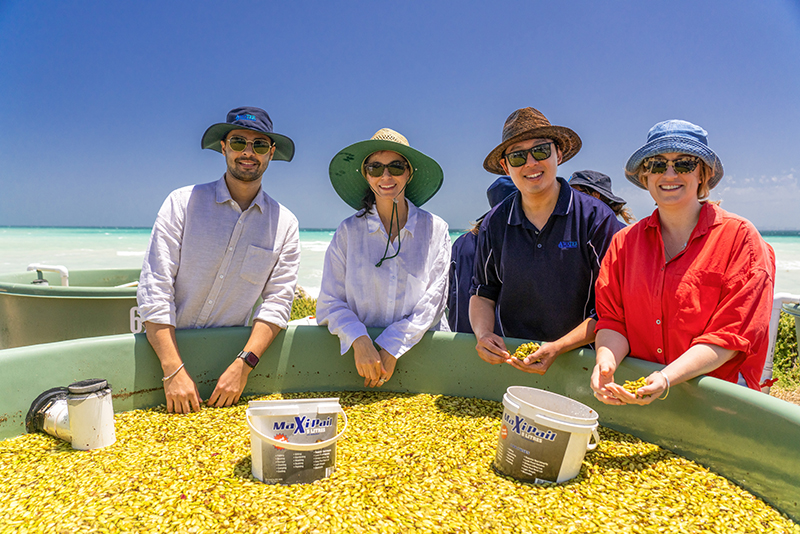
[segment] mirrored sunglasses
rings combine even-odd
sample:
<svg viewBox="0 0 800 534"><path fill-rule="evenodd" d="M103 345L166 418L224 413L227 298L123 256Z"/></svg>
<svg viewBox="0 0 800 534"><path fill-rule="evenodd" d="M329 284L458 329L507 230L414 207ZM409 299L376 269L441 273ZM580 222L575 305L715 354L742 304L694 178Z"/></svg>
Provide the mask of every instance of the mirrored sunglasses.
<svg viewBox="0 0 800 534"><path fill-rule="evenodd" d="M699 158L693 157L688 157L670 161L663 159L652 159L646 162L644 166L647 171L652 174L662 174L666 172L668 166L672 166L675 172L679 174L685 174L694 171L700 162Z"/></svg>
<svg viewBox="0 0 800 534"><path fill-rule="evenodd" d="M263 155L269 152L273 145L267 139L256 139L252 141L249 141L241 137L235 136L227 139L227 144L234 152L243 152L248 144L252 144L252 149L256 154Z"/></svg>
<svg viewBox="0 0 800 534"><path fill-rule="evenodd" d="M408 168L407 162L398 160L385 164L375 162L364 165L366 173L373 177L381 177L384 173L384 169L388 169L391 176L400 176L405 173Z"/></svg>
<svg viewBox="0 0 800 534"><path fill-rule="evenodd" d="M551 155L552 151L551 148L552 142L547 142L533 147L529 149L516 151L506 154L505 156L510 166L515 167L523 166L527 161L527 155L529 152L535 161L542 161L548 159Z"/></svg>

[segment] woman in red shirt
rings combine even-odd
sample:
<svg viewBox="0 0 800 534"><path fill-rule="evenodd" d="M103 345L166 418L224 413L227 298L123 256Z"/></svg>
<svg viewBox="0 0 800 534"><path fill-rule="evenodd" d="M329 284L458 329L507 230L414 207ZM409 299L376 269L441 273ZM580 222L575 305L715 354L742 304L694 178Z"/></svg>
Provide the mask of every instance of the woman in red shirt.
<svg viewBox="0 0 800 534"><path fill-rule="evenodd" d="M706 130L680 119L657 123L648 134L647 143L633 154L626 164L626 178L650 193L658 206L653 214L616 234L604 258L596 286L597 323L596 328L596 364L590 382L597 398L607 404L647 404L668 394L670 386L704 374L736 383L741 373L749 388L758 389L768 346L768 330L773 294L775 270L774 252L750 222L705 200L723 176L722 162L708 146ZM627 355L665 365L647 377L647 384L632 394L614 382L614 371Z"/></svg>

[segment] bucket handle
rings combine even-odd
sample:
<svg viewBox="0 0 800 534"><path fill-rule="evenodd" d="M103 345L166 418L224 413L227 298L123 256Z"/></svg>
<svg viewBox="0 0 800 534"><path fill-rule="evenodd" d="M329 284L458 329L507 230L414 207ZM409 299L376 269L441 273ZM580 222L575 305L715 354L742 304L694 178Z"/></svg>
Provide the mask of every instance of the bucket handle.
<svg viewBox="0 0 800 534"><path fill-rule="evenodd" d="M247 422L250 430L262 440L274 446L286 449L302 451L308 451L320 449L332 445L342 437L346 430L348 424L348 420L345 412L340 408L336 413L341 414L344 420L344 425L341 431L335 436L322 442L305 444L288 442L275 439L260 432L253 424L249 414L246 415Z"/></svg>
<svg viewBox="0 0 800 534"><path fill-rule="evenodd" d="M536 423L560 430L571 432L581 425L566 423L550 418L542 414L535 414L533 419ZM587 444L587 451L595 450L600 440L597 430L597 425L596 423L591 427L591 432L595 442Z"/></svg>

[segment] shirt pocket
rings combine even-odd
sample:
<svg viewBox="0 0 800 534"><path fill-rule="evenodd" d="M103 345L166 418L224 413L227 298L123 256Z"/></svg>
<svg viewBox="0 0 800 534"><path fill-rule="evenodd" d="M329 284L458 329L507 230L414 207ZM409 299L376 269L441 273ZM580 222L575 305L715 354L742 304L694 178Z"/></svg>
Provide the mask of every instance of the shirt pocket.
<svg viewBox="0 0 800 534"><path fill-rule="evenodd" d="M675 316L678 327L686 328L693 324L695 329L699 326L704 329L720 303L722 291L722 273L707 271L689 271L682 276L676 287L676 298L678 305Z"/></svg>
<svg viewBox="0 0 800 534"><path fill-rule="evenodd" d="M248 282L260 286L264 286L275 265L278 254L272 250L250 245L247 250L240 271L240 277Z"/></svg>

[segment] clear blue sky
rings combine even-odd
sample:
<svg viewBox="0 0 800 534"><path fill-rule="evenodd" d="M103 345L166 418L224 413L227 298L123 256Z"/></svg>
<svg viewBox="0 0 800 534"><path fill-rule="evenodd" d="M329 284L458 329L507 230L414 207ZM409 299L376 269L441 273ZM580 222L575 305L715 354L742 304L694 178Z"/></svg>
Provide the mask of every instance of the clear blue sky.
<svg viewBox="0 0 800 534"><path fill-rule="evenodd" d="M216 180L225 170L221 154L200 148L200 136L211 123L223 122L228 109L242 105L262 106L270 113L277 131L293 138L298 148L293 163L273 162L265 175L264 188L298 216L302 228L334 227L352 211L333 193L326 168L336 151L387 126L406 134L412 145L435 158L445 170L445 185L425 208L445 218L452 228L463 228L488 209L485 190L495 177L482 170L483 159L500 141L502 124L512 110L533 105L555 124L571 127L583 138L583 150L559 169L562 177L586 168L610 174L616 191L641 219L654 209L648 194L629 185L621 172L627 159L644 141L650 126L663 119L682 118L703 126L726 169L722 183L711 194L724 208L749 218L761 229L800 229L800 4L787 0L634 2L540 1L266 2L147 1L0 1L0 225L109 226L150 226L166 194L179 186Z"/></svg>

